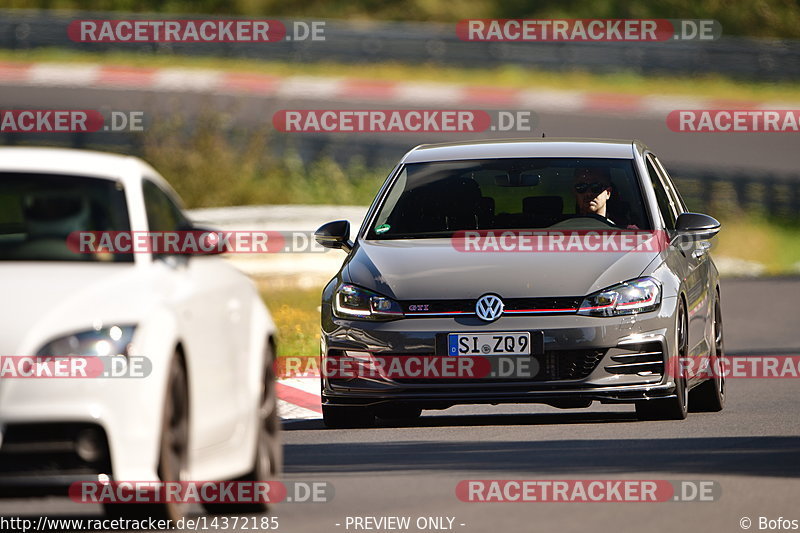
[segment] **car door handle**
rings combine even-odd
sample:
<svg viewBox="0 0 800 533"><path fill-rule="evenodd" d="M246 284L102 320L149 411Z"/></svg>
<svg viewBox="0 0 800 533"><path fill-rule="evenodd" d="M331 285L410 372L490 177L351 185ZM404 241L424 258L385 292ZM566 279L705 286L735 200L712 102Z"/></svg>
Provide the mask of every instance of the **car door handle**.
<svg viewBox="0 0 800 533"><path fill-rule="evenodd" d="M696 249L692 252L692 256L697 259L699 259L705 255L706 255L708 251L711 247L711 243L707 241L702 241L697 243Z"/></svg>

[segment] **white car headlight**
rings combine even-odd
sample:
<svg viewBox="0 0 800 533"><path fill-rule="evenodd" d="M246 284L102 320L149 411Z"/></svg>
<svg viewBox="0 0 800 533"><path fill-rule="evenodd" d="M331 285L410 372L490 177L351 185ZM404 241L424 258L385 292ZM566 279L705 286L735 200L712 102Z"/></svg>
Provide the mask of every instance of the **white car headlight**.
<svg viewBox="0 0 800 533"><path fill-rule="evenodd" d="M659 283L651 277L644 277L616 285L602 290L586 297L581 304L577 314L596 316L615 316L633 314L656 310L661 303L661 288Z"/></svg>
<svg viewBox="0 0 800 533"><path fill-rule="evenodd" d="M368 290L349 284L342 284L337 288L334 298L333 305L334 315L341 318L351 318L369 320L387 320L402 317L403 313L399 304L391 299Z"/></svg>
<svg viewBox="0 0 800 533"><path fill-rule="evenodd" d="M101 356L128 355L131 341L135 329L133 325L115 326L78 332L55 339L47 343L37 352L37 356L44 357L50 356L54 357L65 356Z"/></svg>

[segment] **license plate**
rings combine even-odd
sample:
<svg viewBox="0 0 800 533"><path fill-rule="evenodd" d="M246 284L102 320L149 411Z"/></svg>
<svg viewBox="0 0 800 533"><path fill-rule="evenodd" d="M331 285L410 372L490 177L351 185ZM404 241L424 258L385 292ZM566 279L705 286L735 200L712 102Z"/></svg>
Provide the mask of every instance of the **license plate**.
<svg viewBox="0 0 800 533"><path fill-rule="evenodd" d="M482 333L478 334L466 333L452 333L448 335L448 355L453 356L468 355L472 356L517 355L531 355L531 343L530 332L507 332L505 333Z"/></svg>

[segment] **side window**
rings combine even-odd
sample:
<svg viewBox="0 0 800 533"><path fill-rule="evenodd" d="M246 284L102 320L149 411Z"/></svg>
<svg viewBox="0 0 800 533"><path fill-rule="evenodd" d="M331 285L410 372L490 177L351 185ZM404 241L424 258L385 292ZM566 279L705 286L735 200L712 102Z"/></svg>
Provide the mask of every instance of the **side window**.
<svg viewBox="0 0 800 533"><path fill-rule="evenodd" d="M148 223L148 227L150 231L176 231L186 225L186 221L179 209L168 195L162 191L159 187L149 180L143 180L143 192Z"/></svg>
<svg viewBox="0 0 800 533"><path fill-rule="evenodd" d="M663 178L667 191L675 206L678 214L688 211L684 202L667 171L659 159L654 154L650 154L657 167L660 172L660 174Z"/></svg>
<svg viewBox="0 0 800 533"><path fill-rule="evenodd" d="M676 215L671 204L671 201L653 164L650 157L648 155L646 162L647 171L655 193L659 209L667 229L674 229L675 225Z"/></svg>
<svg viewBox="0 0 800 533"><path fill-rule="evenodd" d="M399 176L395 180L390 191L382 205L374 225L370 230L378 234L384 233L392 227L388 223L390 211L384 208L385 205L393 206L397 204L406 188L407 178L407 170L405 167Z"/></svg>

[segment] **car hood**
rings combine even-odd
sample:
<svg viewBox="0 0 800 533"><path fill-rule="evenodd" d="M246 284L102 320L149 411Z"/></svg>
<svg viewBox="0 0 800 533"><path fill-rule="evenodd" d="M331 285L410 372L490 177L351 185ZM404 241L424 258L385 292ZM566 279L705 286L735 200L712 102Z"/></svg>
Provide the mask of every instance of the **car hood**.
<svg viewBox="0 0 800 533"><path fill-rule="evenodd" d="M654 251L610 252L465 252L456 250L449 239L417 239L407 240L360 241L346 268L346 275L352 283L374 290L398 300L423 299L475 299L487 293L495 293L505 298L577 296L586 295L619 282L638 277L659 254Z"/></svg>
<svg viewBox="0 0 800 533"><path fill-rule="evenodd" d="M0 292L3 296L0 308L0 355L30 355L45 342L59 335L92 328L93 324L133 323L145 312L148 290L137 268L129 264L99 264L44 262L0 262Z"/></svg>

